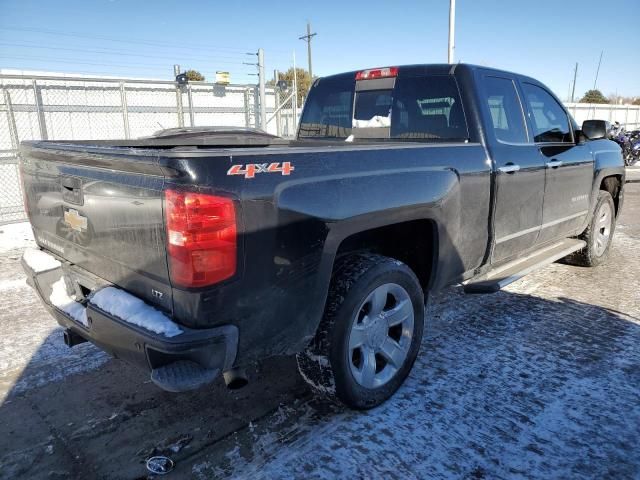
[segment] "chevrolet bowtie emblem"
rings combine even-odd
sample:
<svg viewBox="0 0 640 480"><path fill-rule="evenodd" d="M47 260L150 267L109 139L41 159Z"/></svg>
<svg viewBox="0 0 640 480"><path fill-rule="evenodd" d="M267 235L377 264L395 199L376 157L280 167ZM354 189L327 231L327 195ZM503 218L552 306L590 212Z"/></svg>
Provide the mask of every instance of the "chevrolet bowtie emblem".
<svg viewBox="0 0 640 480"><path fill-rule="evenodd" d="M81 232L87 229L87 218L80 215L76 209L70 209L64 212L64 222L68 225L74 230Z"/></svg>

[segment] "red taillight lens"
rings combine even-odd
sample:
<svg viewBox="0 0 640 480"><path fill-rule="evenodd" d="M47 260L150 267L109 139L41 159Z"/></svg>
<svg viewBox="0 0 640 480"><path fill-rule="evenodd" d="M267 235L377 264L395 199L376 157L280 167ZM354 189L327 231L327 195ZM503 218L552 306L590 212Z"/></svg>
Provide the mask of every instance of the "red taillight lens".
<svg viewBox="0 0 640 480"><path fill-rule="evenodd" d="M356 81L374 79L381 78L396 77L398 74L398 67L387 67L383 68L380 68L360 71L356 73Z"/></svg>
<svg viewBox="0 0 640 480"><path fill-rule="evenodd" d="M187 287L200 287L214 284L230 277L236 273L237 245L236 216L234 202L228 198L205 194L172 190L165 190L167 246L171 279L175 285Z"/></svg>

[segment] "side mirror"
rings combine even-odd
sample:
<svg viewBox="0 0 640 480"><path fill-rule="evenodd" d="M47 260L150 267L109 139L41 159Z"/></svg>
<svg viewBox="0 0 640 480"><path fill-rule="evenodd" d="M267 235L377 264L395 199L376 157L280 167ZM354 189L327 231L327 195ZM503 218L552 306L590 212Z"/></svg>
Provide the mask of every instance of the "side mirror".
<svg viewBox="0 0 640 480"><path fill-rule="evenodd" d="M610 129L610 122L603 120L585 120L582 125L582 133L590 140L603 139L608 137L608 133Z"/></svg>

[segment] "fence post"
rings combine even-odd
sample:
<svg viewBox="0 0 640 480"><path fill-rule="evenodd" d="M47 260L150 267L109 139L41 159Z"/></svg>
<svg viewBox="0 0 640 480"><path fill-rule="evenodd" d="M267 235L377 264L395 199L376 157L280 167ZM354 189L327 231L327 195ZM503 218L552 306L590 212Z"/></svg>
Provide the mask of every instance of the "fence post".
<svg viewBox="0 0 640 480"><path fill-rule="evenodd" d="M244 97L244 105L245 121L245 125L246 127L250 127L250 105L249 90L245 88L243 93Z"/></svg>
<svg viewBox="0 0 640 480"><path fill-rule="evenodd" d="M265 81L264 58L264 51L261 47L258 50L258 63L259 85L259 102L260 128L264 131L266 131L266 102Z"/></svg>
<svg viewBox="0 0 640 480"><path fill-rule="evenodd" d="M260 106L259 89L257 85L253 89L253 106L254 128L260 128L259 124L260 120Z"/></svg>
<svg viewBox="0 0 640 480"><path fill-rule="evenodd" d="M279 110L276 111L276 135L281 136L282 127L281 122L281 112L279 108L280 106L280 98L279 91L277 85L274 88L274 96L275 108Z"/></svg>
<svg viewBox="0 0 640 480"><path fill-rule="evenodd" d="M12 148L18 151L19 147L19 140L16 123L11 100L9 92L3 86L3 94L4 100L6 107L7 118Z"/></svg>
<svg viewBox="0 0 640 480"><path fill-rule="evenodd" d="M297 115L298 105L298 101L297 78L297 71L295 65L295 57L294 60L294 65L293 88L294 93L292 104L293 116L292 120L293 128L293 136L297 135L297 130L298 124L297 126L298 119Z"/></svg>
<svg viewBox="0 0 640 480"><path fill-rule="evenodd" d="M189 111L190 126L193 127L195 126L194 114L193 105L192 91L191 84L187 84L188 105Z"/></svg>
<svg viewBox="0 0 640 480"><path fill-rule="evenodd" d="M34 98L37 115L40 134L42 140L47 140L48 138L47 130L46 125L46 120L43 109L42 104L41 90L37 85L36 79L32 79L32 85L34 94Z"/></svg>
<svg viewBox="0 0 640 480"><path fill-rule="evenodd" d="M128 111L126 91L124 82L120 82L120 93L122 109L123 123L124 129L125 139L130 139L130 128L128 116Z"/></svg>

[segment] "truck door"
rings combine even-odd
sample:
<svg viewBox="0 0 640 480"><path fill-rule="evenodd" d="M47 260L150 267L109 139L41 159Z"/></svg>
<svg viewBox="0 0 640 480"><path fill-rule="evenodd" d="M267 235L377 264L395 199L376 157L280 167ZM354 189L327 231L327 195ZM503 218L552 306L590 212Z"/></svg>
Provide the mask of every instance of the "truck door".
<svg viewBox="0 0 640 480"><path fill-rule="evenodd" d="M594 170L592 153L585 143L575 143L573 126L567 113L560 103L543 86L522 81L521 86L524 94L529 128L532 134L533 140L545 163L545 189L542 224L538 240L540 243L565 237L571 234L582 225L588 212Z"/></svg>
<svg viewBox="0 0 640 480"><path fill-rule="evenodd" d="M531 143L518 88L514 79L505 74L496 74L492 72L484 75L482 83L484 87L481 100L487 131L487 139L495 170L495 194L493 224L493 239L492 263L513 258L536 243L542 222L545 174L545 160L536 146Z"/></svg>

